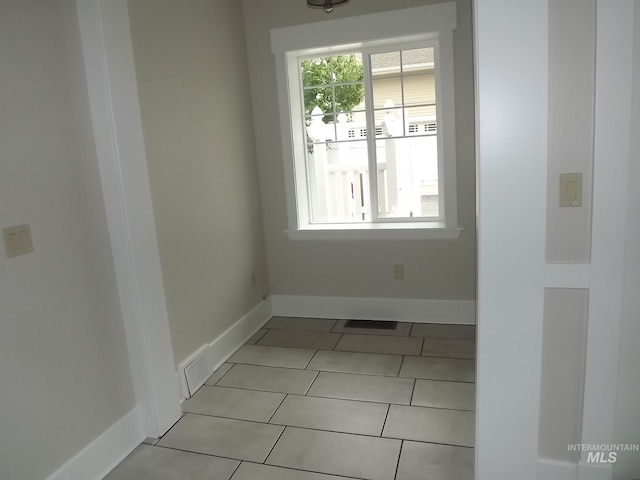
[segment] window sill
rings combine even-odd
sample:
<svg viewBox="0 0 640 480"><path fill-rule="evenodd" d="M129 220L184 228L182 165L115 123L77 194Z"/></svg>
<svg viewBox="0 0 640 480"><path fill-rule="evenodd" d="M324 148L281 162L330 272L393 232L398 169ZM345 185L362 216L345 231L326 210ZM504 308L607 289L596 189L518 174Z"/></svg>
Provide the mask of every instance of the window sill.
<svg viewBox="0 0 640 480"><path fill-rule="evenodd" d="M325 241L348 240L458 240L463 227L447 227L441 223L428 223L408 222L402 223L354 224L333 224L311 225L295 230L286 230L289 240Z"/></svg>

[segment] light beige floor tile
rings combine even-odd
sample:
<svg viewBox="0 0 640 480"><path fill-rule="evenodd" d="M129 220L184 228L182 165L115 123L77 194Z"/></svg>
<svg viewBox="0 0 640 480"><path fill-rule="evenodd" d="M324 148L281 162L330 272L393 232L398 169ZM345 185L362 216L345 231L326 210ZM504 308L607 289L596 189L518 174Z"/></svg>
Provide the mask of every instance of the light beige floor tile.
<svg viewBox="0 0 640 480"><path fill-rule="evenodd" d="M395 440L287 427L287 428L265 463L274 465L369 480L393 480L395 474L401 441Z"/></svg>
<svg viewBox="0 0 640 480"><path fill-rule="evenodd" d="M314 473L266 465L243 462L233 476L231 480L349 480L344 477Z"/></svg>
<svg viewBox="0 0 640 480"><path fill-rule="evenodd" d="M404 377L427 379L469 382L475 382L475 361L466 359L454 359L430 357L405 356L399 376Z"/></svg>
<svg viewBox="0 0 640 480"><path fill-rule="evenodd" d="M425 338L422 352L422 356L426 356L448 358L454 358L471 359L475 358L476 346L476 341L469 339L447 339L439 338L435 339L429 338Z"/></svg>
<svg viewBox="0 0 640 480"><path fill-rule="evenodd" d="M435 338L451 338L472 339L476 338L476 325L463 325L441 324L416 324L418 323L412 325L411 336L415 336Z"/></svg>
<svg viewBox="0 0 640 480"><path fill-rule="evenodd" d="M397 355L375 354L351 352L333 351L318 351L317 353L307 368L314 370L349 373L393 376L397 376L399 372L402 361L402 355Z"/></svg>
<svg viewBox="0 0 640 480"><path fill-rule="evenodd" d="M158 445L176 449L241 460L260 462L264 461L283 430L280 426L199 415L185 414L160 441Z"/></svg>
<svg viewBox="0 0 640 480"><path fill-rule="evenodd" d="M235 389L237 388L212 387L204 385L193 397L186 400L182 406L183 411L193 413L262 422L267 422L285 398L285 394Z"/></svg>
<svg viewBox="0 0 640 480"><path fill-rule="evenodd" d="M336 323L335 319L306 318L298 317L290 317L274 316L265 324L264 328L273 329L300 330L305 331L330 332Z"/></svg>
<svg viewBox="0 0 640 480"><path fill-rule="evenodd" d="M419 355L422 347L422 337L399 337L368 335L344 334L335 348L335 350L345 351L404 355Z"/></svg>
<svg viewBox="0 0 640 480"><path fill-rule="evenodd" d="M272 329L256 343L260 345L313 349L332 350L339 341L341 334L328 332L300 331L296 330Z"/></svg>
<svg viewBox="0 0 640 480"><path fill-rule="evenodd" d="M254 344L264 336L268 331L268 329L264 328L263 328L259 330L246 342L245 341L245 345L252 345Z"/></svg>
<svg viewBox="0 0 640 480"><path fill-rule="evenodd" d="M412 324L407 322L398 322L396 328L392 330L379 328L361 328L345 327L345 325L348 320L338 320L332 331L338 333L374 335L389 336L408 336L410 332Z"/></svg>
<svg viewBox="0 0 640 480"><path fill-rule="evenodd" d="M430 444L405 441L403 445L396 480L473 480L474 460L474 450L469 448Z"/></svg>
<svg viewBox="0 0 640 480"><path fill-rule="evenodd" d="M318 372L309 370L303 370L236 364L216 385L222 386L253 390L259 390L269 392L300 394L305 394L316 377Z"/></svg>
<svg viewBox="0 0 640 480"><path fill-rule="evenodd" d="M145 445L140 445L104 479L107 480L228 480L238 466L240 462L233 460Z"/></svg>
<svg viewBox="0 0 640 480"><path fill-rule="evenodd" d="M475 399L476 385L472 383L440 381L424 380L416 380L416 383L411 404L417 406L452 409L474 411L475 409Z"/></svg>
<svg viewBox="0 0 640 480"><path fill-rule="evenodd" d="M232 363L224 363L217 369L205 383L207 385L213 385L229 371L233 365Z"/></svg>
<svg viewBox="0 0 640 480"><path fill-rule="evenodd" d="M244 364L304 369L309 363L317 350L257 345L245 345L238 350L229 360L230 362Z"/></svg>
<svg viewBox="0 0 640 480"><path fill-rule="evenodd" d="M379 376L321 372L307 395L314 396L385 403L392 403L409 405L413 388L414 379Z"/></svg>
<svg viewBox="0 0 640 480"><path fill-rule="evenodd" d="M473 412L395 405L391 405L382 436L393 438L470 447L474 447L475 435L475 416Z"/></svg>
<svg viewBox="0 0 640 480"><path fill-rule="evenodd" d="M382 431L388 408L386 404L362 402L305 396L298 396L288 395L269 423L275 424L357 434L379 436Z"/></svg>

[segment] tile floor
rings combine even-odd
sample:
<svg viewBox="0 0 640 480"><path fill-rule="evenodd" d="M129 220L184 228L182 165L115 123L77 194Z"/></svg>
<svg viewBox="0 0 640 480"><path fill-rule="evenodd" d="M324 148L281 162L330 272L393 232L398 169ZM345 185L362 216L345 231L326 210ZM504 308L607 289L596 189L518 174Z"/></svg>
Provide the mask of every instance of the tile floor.
<svg viewBox="0 0 640 480"><path fill-rule="evenodd" d="M105 478L111 480L468 480L473 479L473 456L475 417L475 328L471 326L400 323L395 331L345 328L345 321L274 317L221 367L194 396L183 403L184 416L159 440L150 440L139 447Z"/></svg>

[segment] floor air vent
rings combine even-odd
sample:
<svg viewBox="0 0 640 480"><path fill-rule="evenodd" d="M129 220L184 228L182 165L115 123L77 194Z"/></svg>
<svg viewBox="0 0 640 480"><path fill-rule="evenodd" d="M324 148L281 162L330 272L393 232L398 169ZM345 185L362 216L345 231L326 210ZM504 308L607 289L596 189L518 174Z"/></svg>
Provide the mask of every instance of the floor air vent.
<svg viewBox="0 0 640 480"><path fill-rule="evenodd" d="M398 322L394 321L384 321L362 320L348 320L345 324L345 328L362 328L371 329L394 330L397 328Z"/></svg>

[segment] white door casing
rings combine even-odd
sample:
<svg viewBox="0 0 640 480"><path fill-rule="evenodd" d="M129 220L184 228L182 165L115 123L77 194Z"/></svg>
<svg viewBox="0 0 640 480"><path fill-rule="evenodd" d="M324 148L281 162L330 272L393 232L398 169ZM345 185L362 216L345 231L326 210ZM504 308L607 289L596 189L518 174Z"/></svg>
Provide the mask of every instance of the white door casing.
<svg viewBox="0 0 640 480"><path fill-rule="evenodd" d="M121 309L124 324L136 401L141 411L144 434L150 437L160 437L179 419L181 414L176 376L151 198L138 97L127 4L127 0L77 0L78 17L88 85L92 120L104 199Z"/></svg>

